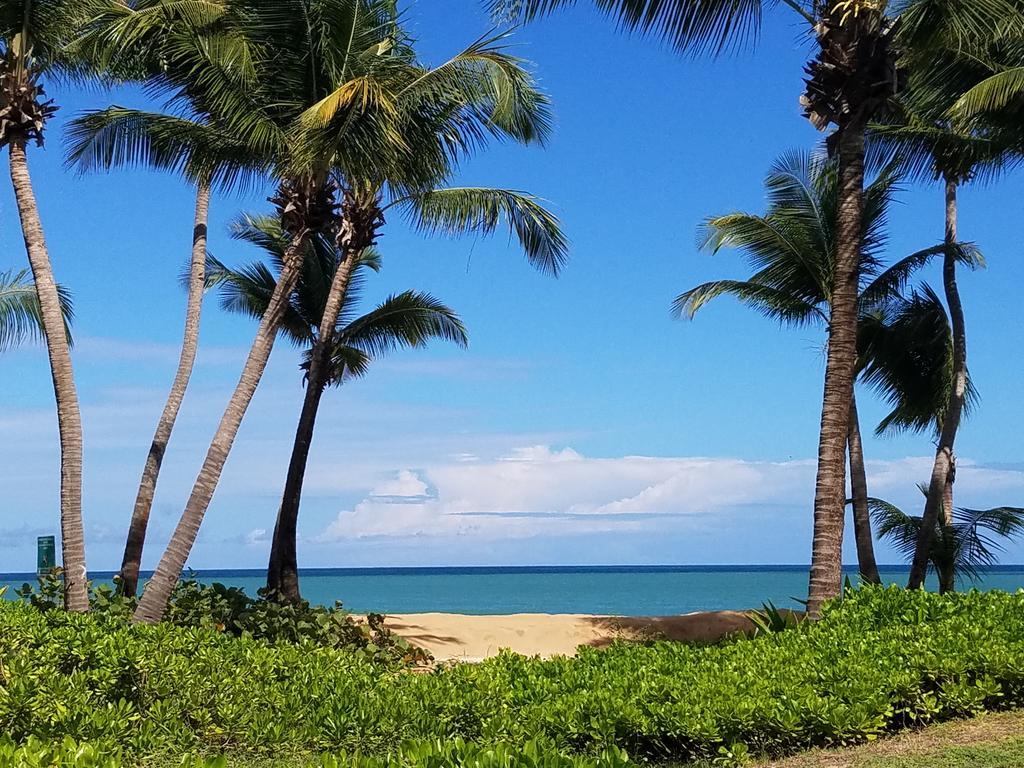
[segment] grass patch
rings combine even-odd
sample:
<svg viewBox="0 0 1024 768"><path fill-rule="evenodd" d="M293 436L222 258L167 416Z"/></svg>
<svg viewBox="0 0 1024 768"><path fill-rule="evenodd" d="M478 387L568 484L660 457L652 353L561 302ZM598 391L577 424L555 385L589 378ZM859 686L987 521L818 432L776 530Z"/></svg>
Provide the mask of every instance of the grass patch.
<svg viewBox="0 0 1024 768"><path fill-rule="evenodd" d="M778 761L760 764L761 768L1018 768L1024 765L1024 711L985 714L969 720L949 722L912 731L864 745L838 750L815 750Z"/></svg>

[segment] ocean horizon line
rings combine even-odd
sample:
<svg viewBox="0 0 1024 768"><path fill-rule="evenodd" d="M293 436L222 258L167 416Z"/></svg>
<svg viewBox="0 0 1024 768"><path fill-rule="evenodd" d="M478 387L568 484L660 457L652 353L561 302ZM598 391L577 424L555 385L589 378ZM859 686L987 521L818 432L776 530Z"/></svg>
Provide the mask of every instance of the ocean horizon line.
<svg viewBox="0 0 1024 768"><path fill-rule="evenodd" d="M528 574L619 573L758 573L770 572L785 573L809 571L809 564L672 564L649 565L604 564L600 565L515 565L431 566L347 566L299 568L300 576L327 576L446 575ZM254 576L265 574L266 568L216 568L199 567L186 570L184 574L204 578L223 576ZM992 573L1011 573L1024 570L1024 564L998 564L986 570ZM35 579L36 572L0 572L0 581L9 581L22 578ZM879 571L888 573L908 571L910 566L903 564L878 564ZM118 574L116 570L91 571L87 576L91 579L109 579ZM844 573L857 573L857 564L843 564ZM153 570L144 570L139 573L142 578L150 578Z"/></svg>

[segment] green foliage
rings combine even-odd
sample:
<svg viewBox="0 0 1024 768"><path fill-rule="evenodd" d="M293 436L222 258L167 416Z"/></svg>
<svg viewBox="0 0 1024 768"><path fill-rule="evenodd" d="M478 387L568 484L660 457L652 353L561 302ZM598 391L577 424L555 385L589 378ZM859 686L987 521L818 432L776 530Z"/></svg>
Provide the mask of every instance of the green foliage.
<svg viewBox="0 0 1024 768"><path fill-rule="evenodd" d="M563 754L537 742L529 742L519 748L506 745L485 746L458 739L411 742L380 756L355 753L324 754L315 762L311 760L294 763L327 768L627 768L632 765L624 751L610 748L593 757ZM132 765L118 750L108 751L91 744L80 744L69 738L56 742L46 742L31 736L23 745L17 745L8 738L0 739L0 768L117 768ZM226 768L232 763L223 756L193 758L187 755L178 762L181 768Z"/></svg>
<svg viewBox="0 0 1024 768"><path fill-rule="evenodd" d="M929 554L929 567L939 575L940 585L946 584L951 587L957 577L978 578L988 569L997 564L999 553L1003 551L1002 539L1011 540L1024 534L1024 508L1004 506L985 510L954 508L951 525L946 525L940 520L936 521ZM879 538L886 539L908 562L913 559L922 526L922 517L909 515L894 505L881 499L869 498L868 503ZM927 486L920 489L927 497Z"/></svg>
<svg viewBox="0 0 1024 768"><path fill-rule="evenodd" d="M791 611L779 610L771 600L762 605L762 609L750 612L748 616L755 626L757 633L778 633L794 627L802 620L801 615ZM843 591L848 591L848 587Z"/></svg>
<svg viewBox="0 0 1024 768"><path fill-rule="evenodd" d="M12 741L9 736L4 736L0 741L0 768L120 768L122 762L119 752L111 753L91 744L79 744L68 737L62 740L50 742L31 737L23 744L19 745Z"/></svg>
<svg viewBox="0 0 1024 768"><path fill-rule="evenodd" d="M0 272L0 353L25 342L39 340L43 336L41 312L35 287L28 270ZM70 324L73 317L73 307L70 295L66 288L58 285L57 290L69 343L71 342Z"/></svg>
<svg viewBox="0 0 1024 768"><path fill-rule="evenodd" d="M355 754L326 755L321 758L321 768L439 768L623 768L632 765L626 753L613 747L604 750L593 758L565 754L552 749L549 745L536 741L529 741L520 747L514 747L507 744L481 745L456 739L410 743L380 757Z"/></svg>
<svg viewBox="0 0 1024 768"><path fill-rule="evenodd" d="M337 602L332 609L303 601L289 605L248 595L243 589L216 583L204 585L192 578L180 580L173 593L164 622L179 627L208 629L235 637L245 637L273 644L313 645L356 652L375 662L391 666L427 662L430 658L426 652L411 645L384 626L384 616L370 613L364 622L358 622ZM20 598L40 611L49 612L63 607L63 585L59 570L40 577L36 587L26 583L15 591ZM130 620L137 604L137 598L120 595L107 584L90 585L90 604L94 614L126 623Z"/></svg>
<svg viewBox="0 0 1024 768"><path fill-rule="evenodd" d="M480 664L454 666L426 675L402 672L353 650L320 647L311 642L269 644L243 633L239 638L215 628L129 625L116 616L42 612L25 603L0 604L0 730L20 744L31 736L56 742L66 737L130 755L235 752L274 754L289 750L387 756L406 742L429 743L444 751L461 738L470 761L477 746L497 762L536 748L537 754L596 755L614 748L642 760L710 760L745 754L778 754L817 745L842 745L865 741L891 730L992 708L1024 704L1024 594L973 592L946 596L888 588L863 588L826 607L820 621L719 646L617 644L608 649L581 648L578 658L531 659L508 653ZM449 765L440 758L407 764Z"/></svg>

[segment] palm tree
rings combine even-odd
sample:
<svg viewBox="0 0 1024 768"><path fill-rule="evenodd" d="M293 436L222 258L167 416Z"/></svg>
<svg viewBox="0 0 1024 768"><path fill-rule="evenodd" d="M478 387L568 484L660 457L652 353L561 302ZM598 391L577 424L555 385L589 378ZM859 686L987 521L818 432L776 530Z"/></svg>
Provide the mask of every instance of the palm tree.
<svg viewBox="0 0 1024 768"><path fill-rule="evenodd" d="M979 179L990 180L1020 157L1021 142L1017 136L1002 131L982 130L966 121L950 119L949 115L961 93L982 75L974 58L955 53L940 52L913 59L899 109L889 124L874 127L873 133L884 146L903 157L915 176L941 180L944 190L944 241L947 246L943 262L943 287L952 327L952 364L949 386L945 388L948 401L941 410L934 462L920 531L921 539L911 569L908 586L919 589L924 581L931 547L930 542L940 510L946 515L943 525L952 525L952 491L955 469L954 445L968 393L967 346L965 315L957 279L957 263L962 259L958 233L958 191L966 183Z"/></svg>
<svg viewBox="0 0 1024 768"><path fill-rule="evenodd" d="M1002 547L997 538L1010 539L1024 532L1024 508L1012 507L998 507L986 510L957 508L951 513L944 512L941 520L935 522L933 534L929 539L929 551L926 569L934 569L938 578L940 594L954 591L957 577L979 578L985 570L996 564ZM922 517L908 515L894 505L881 499L871 498L869 502L875 524L881 538L888 539L906 559L913 560L921 537ZM921 490L927 496L928 487L921 485Z"/></svg>
<svg viewBox="0 0 1024 768"><path fill-rule="evenodd" d="M557 275L565 257L566 243L557 221L535 197L516 191L476 187L445 188L402 194L383 203L381 186L365 183L345 190L342 204L343 224L335 240L339 252L337 269L333 270L320 318L320 326L312 341L307 362L307 383L302 412L308 426L299 431L310 434L322 391L337 365L332 338L344 308L351 281L365 254L372 246L385 211L396 206L411 217L413 224L421 230L452 235L493 232L504 219L517 238L527 257L537 268ZM290 469L275 529L274 545L268 572L268 591L276 599L293 602L299 601L296 548L296 531L305 461L304 452Z"/></svg>
<svg viewBox="0 0 1024 768"><path fill-rule="evenodd" d="M27 270L15 271L0 272L0 352L6 351L27 342L44 338L44 329L38 296ZM67 343L71 345L70 323L73 318L73 307L70 295L66 289L58 284L57 291L64 324Z"/></svg>
<svg viewBox="0 0 1024 768"><path fill-rule="evenodd" d="M56 402L61 454L60 507L65 606L71 611L88 611L85 552L81 503L82 447L81 417L61 299L52 268L28 166L27 149L30 143L42 146L47 122L57 109L52 101L47 99L41 81L45 75L73 76L85 73L86 65L68 52L68 43L78 34L91 15L95 5L89 0L3 0L0 4L0 145L8 148L13 189L37 297L43 335L46 341Z"/></svg>
<svg viewBox="0 0 1024 768"><path fill-rule="evenodd" d="M304 398L288 468L284 494L275 527L268 571L267 594L273 598L295 602L300 600L296 555L298 506L320 400L325 389L365 375L372 361L400 347L424 347L431 338L443 339L465 347L468 342L464 326L453 311L428 294L409 291L389 297L369 313L355 318L354 313L366 271L379 271L381 260L373 248L363 251L349 283L336 326L329 342L329 364L320 367L317 381L311 377L310 358L315 348L330 285L342 258L333 240L320 236L310 242L299 281L282 321L281 330L293 343L306 348L304 367L306 390L314 390L314 398ZM239 269L229 269L211 257L209 284L219 286L224 309L258 318L265 311L283 262L287 239L274 217L244 217L234 223L233 236L252 243L266 251L270 262L258 262Z"/></svg>
<svg viewBox="0 0 1024 768"><path fill-rule="evenodd" d="M806 87L801 100L806 116L820 131L834 125L828 148L837 157L840 195L836 211L836 268L832 276L829 330L814 507L814 529L808 603L809 615L816 615L823 601L838 596L841 588L841 555L845 494L845 456L856 365L860 237L862 226L866 128L884 109L898 86L896 50L933 48L952 40L960 42L989 34L996 24L1019 15L1013 0L982 0L968 4L943 0L910 0L897 4L881 0L783 0L810 27L819 51L806 67ZM732 46L740 46L755 39L766 3L759 0L594 0L594 5L626 29L656 34L680 51L720 53ZM492 12L526 20L572 3L576 0L487 0Z"/></svg>
<svg viewBox="0 0 1024 768"><path fill-rule="evenodd" d="M147 455L133 509L119 575L118 591L135 597L150 514L163 458L188 385L197 353L205 275L210 198L214 183L227 190L267 164L258 151L239 142L235 133L218 124L208 105L213 94L225 86L244 87L251 75L244 36L237 35L226 21L232 7L224 0L205 0L185 3L181 0L140 0L132 6L115 4L75 44L89 48L93 57L104 62L105 69L127 79L144 81L151 92L167 95L168 114L116 107L87 111L70 122L68 160L82 171L141 165L182 174L196 189L184 331L177 369ZM204 62L204 77L193 78L196 60Z"/></svg>
<svg viewBox="0 0 1024 768"><path fill-rule="evenodd" d="M318 339L328 339L359 255L373 244L383 220L378 200L381 190L394 190L393 197L421 210L420 220L430 224L431 201L451 201L455 195L424 193L449 176L459 158L491 136L506 136L522 142L542 138L548 127L547 103L519 62L507 54L498 38L480 41L434 70L420 66L388 0L250 0L242 32L252 41L254 77L252 88L217 96L217 118L244 137L245 145L262 146L273 158L277 192L272 199L289 240L280 272L239 381L222 418L175 532L136 609L135 621L158 622L190 552L243 417L267 363L277 331L297 281L308 242L318 234L333 236L344 258L333 278ZM536 260L557 267L565 253L555 219L530 198L527 213L507 209L507 199L484 195L515 224L521 223ZM466 226L484 232L496 223L475 212ZM323 360L315 353L309 364L311 378Z"/></svg>
<svg viewBox="0 0 1024 768"><path fill-rule="evenodd" d="M836 163L818 154L790 153L775 163L765 182L770 203L766 215L735 213L706 220L700 245L714 254L726 247L740 248L756 271L748 280L720 280L702 284L678 296L673 305L674 314L691 318L707 303L720 295L730 295L763 314L788 326L825 325L829 323L837 247L836 212L840 199L840 178ZM890 161L864 190L863 230L860 236L858 311L862 329L902 290L910 276L943 248L935 247L911 254L885 269L880 255L887 242L886 229L888 209L901 178L898 163ZM851 394L849 425L846 444L850 465L854 527L861 578L870 583L881 582L874 555L867 501L867 483L856 398ZM862 371L866 363L862 353L856 371ZM860 331L859 347L864 345L864 331Z"/></svg>

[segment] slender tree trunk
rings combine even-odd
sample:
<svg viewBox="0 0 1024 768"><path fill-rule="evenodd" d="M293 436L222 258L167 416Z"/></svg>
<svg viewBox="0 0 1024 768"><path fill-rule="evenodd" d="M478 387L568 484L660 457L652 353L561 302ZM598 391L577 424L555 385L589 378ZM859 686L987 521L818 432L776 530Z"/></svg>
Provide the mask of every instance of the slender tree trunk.
<svg viewBox="0 0 1024 768"><path fill-rule="evenodd" d="M823 602L839 595L842 581L842 545L845 504L845 457L857 353L856 349L858 289L863 203L864 155L864 124L852 119L839 129L839 168L840 184L837 217L837 240L818 457L814 506L814 526L809 586L808 613L812 618L818 615Z"/></svg>
<svg viewBox="0 0 1024 768"><path fill-rule="evenodd" d="M269 598L282 602L297 602L301 600L297 563L297 521L303 480L313 436L318 409L324 387L322 382L314 382L311 378L307 383L305 395L291 454L283 497L275 525L267 576L267 594Z"/></svg>
<svg viewBox="0 0 1024 768"><path fill-rule="evenodd" d="M854 530L857 549L860 576L865 583L874 584L881 583L874 552L870 515L868 507L868 492L862 440L855 396L851 398L850 409L848 443L851 478L851 489Z"/></svg>
<svg viewBox="0 0 1024 768"><path fill-rule="evenodd" d="M299 276L310 232L303 229L295 235L284 256L281 273L259 326L240 378L220 422L183 513L152 578L147 584L133 618L134 622L155 623L162 619L172 592L184 567L212 497L242 420L268 362L279 325Z"/></svg>
<svg viewBox="0 0 1024 768"><path fill-rule="evenodd" d="M201 310L205 283L210 185L204 182L197 189L184 335L177 370L163 411L159 419L143 471L131 520L121 566L119 592L134 597L137 593L140 567L148 524L161 465L193 368L198 346Z"/></svg>
<svg viewBox="0 0 1024 768"><path fill-rule="evenodd" d="M955 574L951 569L948 571L939 571L939 594L947 594L955 591Z"/></svg>
<svg viewBox="0 0 1024 768"><path fill-rule="evenodd" d="M943 521L946 526L952 526L954 522L954 488L956 469L956 457L953 453L950 460L950 467L947 475L943 497Z"/></svg>
<svg viewBox="0 0 1024 768"><path fill-rule="evenodd" d="M909 577L908 588L919 589L924 585L932 543L942 507L948 479L954 460L954 444L962 414L966 394L967 374L967 353L964 314L956 279L956 256L953 246L957 241L957 182L947 177L945 184L945 240L947 247L944 259L943 278L946 301L949 310L952 333L953 378L948 405L944 414L922 519L922 525Z"/></svg>
<svg viewBox="0 0 1024 768"><path fill-rule="evenodd" d="M89 609L82 509L82 461L83 441L80 410L74 377L67 332L28 167L24 139L15 138L9 144L10 172L26 248L40 307L56 402L61 453L60 512L65 606L68 610L83 612Z"/></svg>
<svg viewBox="0 0 1024 768"><path fill-rule="evenodd" d="M288 469L282 500L275 526L267 578L267 593L274 599L284 602L297 602L301 600L297 563L297 524L303 483L320 400L326 383L337 321L346 296L351 279L362 254L350 253L340 262L332 280L317 337L312 350L305 394Z"/></svg>

